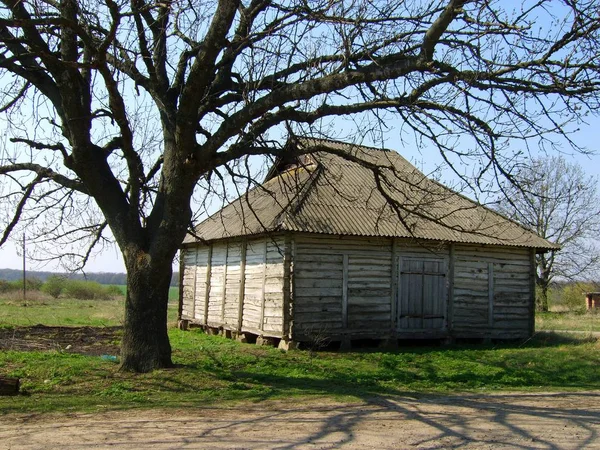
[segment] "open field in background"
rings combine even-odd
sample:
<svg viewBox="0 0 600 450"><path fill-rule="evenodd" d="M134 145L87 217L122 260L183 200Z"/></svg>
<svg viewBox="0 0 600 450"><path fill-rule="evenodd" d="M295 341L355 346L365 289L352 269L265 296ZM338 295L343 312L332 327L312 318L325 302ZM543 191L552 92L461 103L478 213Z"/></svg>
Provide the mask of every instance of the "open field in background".
<svg viewBox="0 0 600 450"><path fill-rule="evenodd" d="M20 291L0 294L0 326L25 326L39 324L55 326L63 325L68 326L112 326L121 325L124 308L124 297L117 297L110 300L82 300L61 298L55 299L40 292L29 292L25 302ZM560 311L553 311L545 313L536 312L536 330L540 331L551 330L566 330L588 332L600 332L600 311L590 312L579 312ZM169 293L169 322L174 324L177 319L178 297L178 288L172 287ZM125 292L125 285L118 285L119 289Z"/></svg>
<svg viewBox="0 0 600 450"><path fill-rule="evenodd" d="M124 310L125 297L117 297L110 300L81 300L60 298L56 299L39 293L35 295L31 294L25 301L21 295L0 296L0 327L13 326L29 326L39 324L50 326L92 326L105 327L122 325ZM176 324L178 307L176 300L170 300L168 317L171 324Z"/></svg>
<svg viewBox="0 0 600 450"><path fill-rule="evenodd" d="M562 311L540 312L536 312L536 331L553 330L565 330L585 332L600 332L600 309L592 312L574 312Z"/></svg>
<svg viewBox="0 0 600 450"><path fill-rule="evenodd" d="M115 326L122 325L123 320L126 285L112 285L122 292L122 296L118 295L113 296L108 299L96 299L92 300L68 298L63 295L55 298L42 291L36 290L27 291L25 299L21 290L17 290L9 292L0 292L0 327L7 326L29 326L39 324L50 326ZM171 287L169 293L169 321L174 323L177 318L178 287Z"/></svg>
<svg viewBox="0 0 600 450"><path fill-rule="evenodd" d="M394 352L369 349L348 352L315 352L296 350L285 353L276 349L239 343L216 336L208 336L197 330L183 332L174 328L177 310L177 301L171 301L169 309L170 333L176 370L161 370L148 374L119 373L117 363L102 358L103 354L118 355L120 332L118 328L123 313L123 299L95 301L43 298L26 300L0 297L0 374L21 378L24 395L0 398L0 412L93 411L119 408L198 406L215 403L303 397L325 397L363 399L378 395L421 394L431 392L510 390L539 391L600 389L600 342L589 335L563 336L540 333L526 343L483 345L423 346L403 346ZM564 314L560 318L570 326L587 327L582 319L588 317L595 322L599 316ZM37 324L85 327L64 333L64 329L18 328ZM555 312L540 316L538 327L556 328ZM44 338L26 351L20 346L28 336L41 332ZM80 336L87 326L99 327L85 331L93 337L87 341Z"/></svg>

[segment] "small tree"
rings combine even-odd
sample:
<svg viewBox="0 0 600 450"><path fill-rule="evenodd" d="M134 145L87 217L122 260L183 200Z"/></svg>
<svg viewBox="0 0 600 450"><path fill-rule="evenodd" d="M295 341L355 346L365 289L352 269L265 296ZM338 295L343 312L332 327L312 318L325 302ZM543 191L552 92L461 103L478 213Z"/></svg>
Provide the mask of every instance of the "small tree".
<svg viewBox="0 0 600 450"><path fill-rule="evenodd" d="M53 275L48 277L46 281L42 284L41 290L46 293L55 298L59 297L63 291L66 285L66 280L64 277L57 275Z"/></svg>
<svg viewBox="0 0 600 450"><path fill-rule="evenodd" d="M561 246L561 250L553 250L536 256L537 271L536 282L538 286L537 307L540 311L548 311L548 292L550 284L555 277L564 280L579 280L596 276L600 268L600 248L597 243L598 236L600 232L600 200L596 187L599 179L595 176L586 176L579 164L567 162L563 157L545 157L532 160L531 164L520 167L515 175L516 185L507 183L503 187L504 193L498 201L500 211L536 232L541 236Z"/></svg>

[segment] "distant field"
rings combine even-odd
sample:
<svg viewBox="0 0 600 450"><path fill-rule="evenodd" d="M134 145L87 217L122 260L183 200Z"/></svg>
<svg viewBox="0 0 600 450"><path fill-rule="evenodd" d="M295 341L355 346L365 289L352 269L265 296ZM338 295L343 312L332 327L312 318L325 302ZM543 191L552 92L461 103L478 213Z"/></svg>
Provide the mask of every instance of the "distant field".
<svg viewBox="0 0 600 450"><path fill-rule="evenodd" d="M27 326L39 324L51 326L115 326L122 325L124 310L124 297L111 300L83 300L43 297L37 298L24 301L18 298L0 298L0 327L13 326ZM172 299L169 303L169 322L174 323L177 319L178 304Z"/></svg>
<svg viewBox="0 0 600 450"><path fill-rule="evenodd" d="M15 325L30 325L41 324L53 326L114 326L122 324L124 305L124 298L118 298L111 300L80 300L60 298L56 299L33 291L25 302L20 293L0 294L0 326ZM536 331L555 330L568 330L586 332L600 332L600 313L551 312L543 313L537 312L536 317ZM169 294L169 321L173 322L177 320L178 287L171 287ZM117 285L124 294L126 289L125 285Z"/></svg>
<svg viewBox="0 0 600 450"><path fill-rule="evenodd" d="M571 312L536 312L536 330L540 331L547 330L565 330L587 332L600 332L600 311L592 312L577 313Z"/></svg>

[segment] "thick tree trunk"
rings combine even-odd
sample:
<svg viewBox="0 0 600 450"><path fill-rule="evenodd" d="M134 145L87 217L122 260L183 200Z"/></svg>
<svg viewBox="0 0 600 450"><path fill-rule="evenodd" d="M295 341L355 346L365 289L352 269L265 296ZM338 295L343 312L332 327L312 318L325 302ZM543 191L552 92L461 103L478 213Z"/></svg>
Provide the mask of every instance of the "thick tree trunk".
<svg viewBox="0 0 600 450"><path fill-rule="evenodd" d="M140 372L148 372L155 369L172 367L171 350L167 330L167 313L169 286L172 274L171 260L157 265L146 253L135 258L135 263L127 264L127 292L125 312L124 332L121 348L121 370Z"/></svg>
<svg viewBox="0 0 600 450"><path fill-rule="evenodd" d="M539 295L536 300L536 307L537 311L544 312L549 311L548 294L549 288L549 281L542 279L541 278L538 282L539 291Z"/></svg>

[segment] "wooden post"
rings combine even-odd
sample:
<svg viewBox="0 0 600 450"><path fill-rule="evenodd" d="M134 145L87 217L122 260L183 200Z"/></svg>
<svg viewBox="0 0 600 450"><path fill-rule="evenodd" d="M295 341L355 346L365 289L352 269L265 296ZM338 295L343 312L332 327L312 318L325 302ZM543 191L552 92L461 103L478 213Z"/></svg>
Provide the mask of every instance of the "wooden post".
<svg viewBox="0 0 600 450"><path fill-rule="evenodd" d="M261 332L264 331L264 324L265 302L265 290L266 284L267 270L268 238L265 238L264 245L263 269L263 274L261 294L261 301L260 318L259 329Z"/></svg>
<svg viewBox="0 0 600 450"><path fill-rule="evenodd" d="M391 239L392 244L392 248L391 275L391 303L390 316L391 338L395 339L396 337L398 325L397 318L398 289L398 284L397 251L396 249L397 245L396 238Z"/></svg>
<svg viewBox="0 0 600 450"><path fill-rule="evenodd" d="M453 322L454 296L455 269L455 244L450 242L449 249L449 254L448 277L448 284L447 325L447 329L450 335L452 334Z"/></svg>
<svg viewBox="0 0 600 450"><path fill-rule="evenodd" d="M225 254L225 261L223 271L223 287L222 294L221 317L221 324L225 324L225 311L226 295L228 264L228 256L229 243L226 243Z"/></svg>
<svg viewBox="0 0 600 450"><path fill-rule="evenodd" d="M348 254L343 254L343 262L342 299L342 328L347 330L348 326L348 272L349 258Z"/></svg>
<svg viewBox="0 0 600 450"><path fill-rule="evenodd" d="M23 269L23 298L25 301L26 297L26 236L24 232L23 234L22 251L23 255L22 259L23 259L22 263Z"/></svg>
<svg viewBox="0 0 600 450"><path fill-rule="evenodd" d="M211 273L211 264L212 258L213 244L209 244L207 259L206 282L205 294L204 305L204 325L208 325L208 318L209 300L209 296L211 284L210 285Z"/></svg>
<svg viewBox="0 0 600 450"><path fill-rule="evenodd" d="M238 314L237 329L239 333L242 330L243 320L243 309L245 290L245 272L246 260L247 242L244 238L241 245L240 275L240 282L238 298Z"/></svg>
<svg viewBox="0 0 600 450"><path fill-rule="evenodd" d="M493 263L489 262L488 265L488 324L491 328L493 326L494 316L493 312L494 300L494 272Z"/></svg>
<svg viewBox="0 0 600 450"><path fill-rule="evenodd" d="M197 283L196 276L197 278L198 258L198 246L194 247L194 260L193 281L192 285L193 287L192 294L191 317L193 319L195 319L196 301L196 289Z"/></svg>
<svg viewBox="0 0 600 450"><path fill-rule="evenodd" d="M284 272L283 277L283 302L282 309L283 307L282 316L283 320L282 333L285 339L291 338L290 328L291 318L291 301L292 279L291 281L292 273L292 237L288 232L284 239L284 243L283 268Z"/></svg>
<svg viewBox="0 0 600 450"><path fill-rule="evenodd" d="M181 320L183 305L183 282L184 260L184 254L185 248L180 249L179 273L179 297L178 316L178 320Z"/></svg>
<svg viewBox="0 0 600 450"><path fill-rule="evenodd" d="M530 251L530 277L529 282L530 288L529 315L529 336L533 335L535 331L535 304L536 273L537 268L536 261L536 251L533 247Z"/></svg>
<svg viewBox="0 0 600 450"><path fill-rule="evenodd" d="M397 273L396 278L397 276L397 298L396 319L397 323L396 330L400 332L400 325L401 323L400 318L402 311L402 297L401 293L402 285L402 265L403 263L402 256L397 256L397 263L396 267Z"/></svg>

